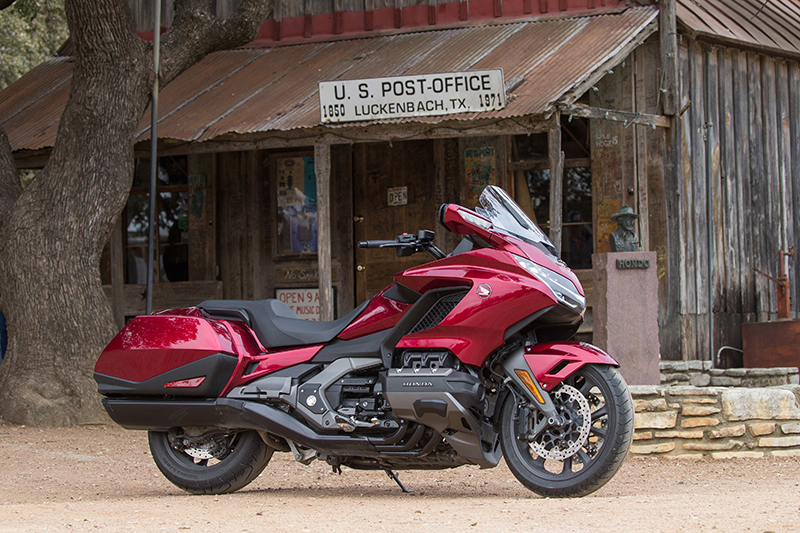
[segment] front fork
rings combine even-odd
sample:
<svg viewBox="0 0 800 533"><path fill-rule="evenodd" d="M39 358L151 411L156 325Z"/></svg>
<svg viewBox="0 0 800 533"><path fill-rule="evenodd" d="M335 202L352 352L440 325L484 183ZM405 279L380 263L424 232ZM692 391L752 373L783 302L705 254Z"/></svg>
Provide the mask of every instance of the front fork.
<svg viewBox="0 0 800 533"><path fill-rule="evenodd" d="M532 372L524 357L525 351L523 346L516 349L507 356L502 364L506 377L506 382L511 382L514 386L508 388L514 396L518 406L521 404L519 394L526 400L525 404L535 406L544 416L534 424L533 432L529 434L528 422L530 418L527 407L523 407L522 417L516 410L517 430L519 435L529 440L533 440L549 427L562 427L565 421L559 414L550 396L541 386Z"/></svg>

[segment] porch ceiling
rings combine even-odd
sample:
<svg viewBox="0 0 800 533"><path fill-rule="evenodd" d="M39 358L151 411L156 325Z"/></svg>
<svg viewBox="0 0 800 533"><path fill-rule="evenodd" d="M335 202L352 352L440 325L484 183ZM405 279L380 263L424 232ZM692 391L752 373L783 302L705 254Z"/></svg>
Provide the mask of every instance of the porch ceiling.
<svg viewBox="0 0 800 533"><path fill-rule="evenodd" d="M508 106L500 111L397 120L382 123L416 122L433 124L451 120L496 119L550 114L556 102L571 103L656 29L658 11L654 6L630 8L614 13L491 24L261 48L254 47L213 53L181 75L160 92L158 138L195 142L209 141L223 135L277 132L319 126L318 82L495 68L503 68L508 91ZM0 93L0 121L15 151L48 148L54 144L59 118L66 103L72 70L70 58L58 58L43 64ZM142 118L137 141L149 139L149 111Z"/></svg>

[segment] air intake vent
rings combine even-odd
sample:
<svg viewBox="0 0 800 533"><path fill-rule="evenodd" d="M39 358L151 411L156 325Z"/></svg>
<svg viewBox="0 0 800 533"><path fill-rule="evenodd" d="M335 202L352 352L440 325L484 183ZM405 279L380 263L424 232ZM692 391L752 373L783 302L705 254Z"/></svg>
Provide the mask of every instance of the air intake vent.
<svg viewBox="0 0 800 533"><path fill-rule="evenodd" d="M448 295L442 298L435 303L409 333L411 334L432 328L439 324L457 305L461 301L468 291L461 292Z"/></svg>

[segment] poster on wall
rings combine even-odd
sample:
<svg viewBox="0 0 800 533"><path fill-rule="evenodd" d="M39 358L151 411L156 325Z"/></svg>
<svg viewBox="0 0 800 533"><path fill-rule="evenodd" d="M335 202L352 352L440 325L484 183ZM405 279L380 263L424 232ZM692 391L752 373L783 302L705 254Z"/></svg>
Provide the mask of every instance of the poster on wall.
<svg viewBox="0 0 800 533"><path fill-rule="evenodd" d="M319 289L315 287L308 287L304 288L298 288L276 289L276 298L287 305L302 319L319 321L320 312Z"/></svg>
<svg viewBox="0 0 800 533"><path fill-rule="evenodd" d="M313 253L317 253L317 223L316 182L313 157L288 156L278 158L276 162L277 190L277 211L278 253L282 255Z"/></svg>
<svg viewBox="0 0 800 533"><path fill-rule="evenodd" d="M495 148L490 146L475 148L467 148L465 151L465 174L467 190L466 199L467 206L477 206L480 195L486 186L492 184L497 184L496 173L496 161Z"/></svg>

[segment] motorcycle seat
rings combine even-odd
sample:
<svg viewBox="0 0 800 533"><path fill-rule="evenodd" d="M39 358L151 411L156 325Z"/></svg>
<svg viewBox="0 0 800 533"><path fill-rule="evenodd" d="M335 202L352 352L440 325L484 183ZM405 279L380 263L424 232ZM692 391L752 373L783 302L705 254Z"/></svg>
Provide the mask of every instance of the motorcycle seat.
<svg viewBox="0 0 800 533"><path fill-rule="evenodd" d="M207 300L197 306L208 318L224 320L243 321L252 329L265 348L273 348L326 343L331 341L349 325L367 306L369 302L365 301L348 314L336 320L324 322L301 319L288 305L276 299L256 300Z"/></svg>

